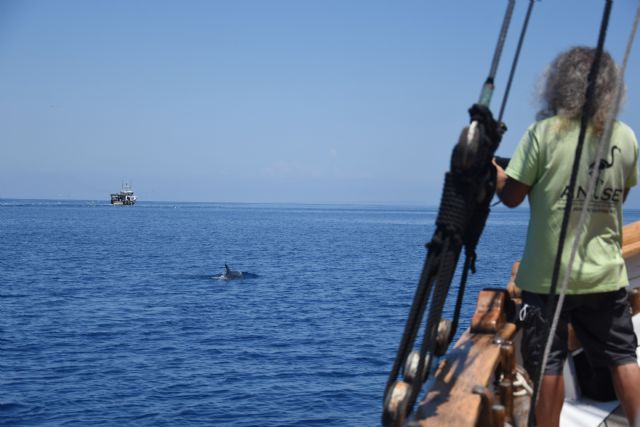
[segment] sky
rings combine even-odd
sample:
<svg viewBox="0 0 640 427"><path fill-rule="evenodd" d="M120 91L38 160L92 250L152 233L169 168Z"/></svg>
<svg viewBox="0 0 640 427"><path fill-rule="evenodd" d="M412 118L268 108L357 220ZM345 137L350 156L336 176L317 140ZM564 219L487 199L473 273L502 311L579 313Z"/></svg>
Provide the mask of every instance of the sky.
<svg viewBox="0 0 640 427"><path fill-rule="evenodd" d="M90 0L1 0L0 15L0 198L28 198L106 200L128 180L141 201L243 202L264 203L378 203L438 205L451 151L468 119L467 109L476 101L489 70L507 1L349 0ZM545 0L536 2L504 118L508 128L497 154L509 157L537 111L536 90L542 70L560 52L578 44L596 46L604 0ZM632 0L615 0L605 47L621 63L638 3ZM626 75L627 97L620 118L640 133L640 40L636 40ZM499 69L491 109L498 111L528 1L518 0ZM631 193L626 206L640 209L640 188Z"/></svg>

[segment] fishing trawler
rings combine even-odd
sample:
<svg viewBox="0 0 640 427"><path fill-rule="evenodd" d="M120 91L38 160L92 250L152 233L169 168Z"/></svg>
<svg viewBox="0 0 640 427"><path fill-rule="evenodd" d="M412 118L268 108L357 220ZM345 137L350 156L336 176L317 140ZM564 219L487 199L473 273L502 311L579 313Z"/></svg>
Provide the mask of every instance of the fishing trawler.
<svg viewBox="0 0 640 427"><path fill-rule="evenodd" d="M136 201L136 197L131 187L128 183L123 183L122 188L120 192L111 194L111 205L134 205Z"/></svg>

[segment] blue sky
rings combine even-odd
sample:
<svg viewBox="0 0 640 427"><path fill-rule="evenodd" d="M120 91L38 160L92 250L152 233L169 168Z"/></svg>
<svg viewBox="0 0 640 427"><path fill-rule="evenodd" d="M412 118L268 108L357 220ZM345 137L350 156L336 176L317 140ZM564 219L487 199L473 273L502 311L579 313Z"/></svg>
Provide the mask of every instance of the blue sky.
<svg viewBox="0 0 640 427"><path fill-rule="evenodd" d="M486 77L507 1L495 1L263 0L157 1L3 0L0 11L0 198L52 198L105 200L128 179L141 200L228 202L352 202L437 204L451 150ZM596 45L604 0L547 0L537 1L504 120L509 128L498 153L508 157L536 112L535 89L539 74L558 52L575 45ZM617 61L621 60L638 2L622 0L615 2L606 45ZM637 40L627 72L628 97L620 117L640 133L640 44ZM498 110L527 1L519 0L497 78L492 108ZM640 189L632 192L627 206L640 209Z"/></svg>

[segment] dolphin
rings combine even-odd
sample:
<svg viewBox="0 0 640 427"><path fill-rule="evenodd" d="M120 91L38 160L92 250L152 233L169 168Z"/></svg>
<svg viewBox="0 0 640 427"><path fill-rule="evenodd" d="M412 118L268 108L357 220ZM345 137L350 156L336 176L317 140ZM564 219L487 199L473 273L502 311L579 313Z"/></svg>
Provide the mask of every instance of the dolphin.
<svg viewBox="0 0 640 427"><path fill-rule="evenodd" d="M222 274L222 278L226 280L241 279L244 277L243 273L244 272L232 270L226 263L224 264L225 270L225 271L223 275Z"/></svg>
<svg viewBox="0 0 640 427"><path fill-rule="evenodd" d="M221 280L239 280L255 278L259 277L258 275L253 273L234 270L225 263L224 266L224 273L213 276L214 279Z"/></svg>

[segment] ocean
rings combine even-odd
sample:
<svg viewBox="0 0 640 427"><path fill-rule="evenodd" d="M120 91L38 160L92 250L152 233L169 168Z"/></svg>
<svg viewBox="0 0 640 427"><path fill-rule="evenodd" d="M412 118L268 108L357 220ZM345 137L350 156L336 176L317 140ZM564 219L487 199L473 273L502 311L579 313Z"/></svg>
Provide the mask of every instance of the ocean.
<svg viewBox="0 0 640 427"><path fill-rule="evenodd" d="M437 209L407 206L237 204L141 202L132 207L90 201L0 200L0 426L379 426L383 390L396 353L434 225ZM529 211L494 208L478 248L477 272L469 278L460 328L467 328L479 289L489 286L504 286L510 277L511 263L521 255ZM257 276L231 282L218 279L226 264ZM625 223L640 218L640 210L625 213ZM452 296L445 312L450 314L454 301Z"/></svg>

